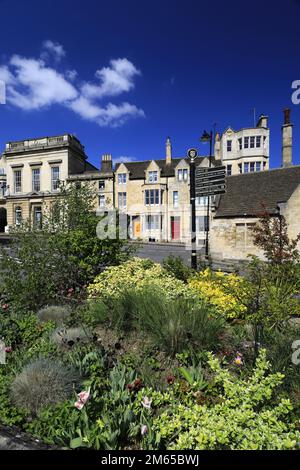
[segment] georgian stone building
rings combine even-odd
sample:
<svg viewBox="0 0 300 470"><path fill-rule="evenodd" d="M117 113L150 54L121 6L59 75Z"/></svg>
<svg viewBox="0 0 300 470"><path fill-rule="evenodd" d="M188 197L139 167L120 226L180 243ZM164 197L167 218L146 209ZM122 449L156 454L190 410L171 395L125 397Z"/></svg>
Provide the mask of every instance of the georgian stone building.
<svg viewBox="0 0 300 470"><path fill-rule="evenodd" d="M105 187L103 191L107 197L113 195L113 178L111 157L104 156L103 172L99 170L88 162L83 146L77 138L68 134L59 136L47 137L7 143L5 150L0 161L0 232L9 231L9 227L20 224L22 220L31 219L35 224L40 224L43 211L59 193L59 183L77 179L90 181L99 191L99 200L94 202L96 206L102 204L102 188L104 180Z"/></svg>
<svg viewBox="0 0 300 470"><path fill-rule="evenodd" d="M89 182L96 190L95 210L101 211L115 208L127 215L130 238L148 241L190 242L191 215L189 194L190 190L190 172L189 161L185 156L173 158L171 140L167 138L164 158L120 163L113 168L112 156L108 153L101 156L100 169L89 163L83 146L77 138L69 134L42 138L7 143L0 162L0 232L9 231L9 228L28 218L39 225L44 210L59 193L59 182L78 181ZM256 215L262 202L277 216L279 208L290 223L291 234L298 232L297 198L299 167L292 167L292 128L289 111L285 110L282 132L282 169L269 171L269 133L266 116L261 116L256 127L234 131L229 127L221 136L217 135L215 141L215 156L210 158L212 166L227 165L227 194L210 199L212 211L207 211L207 198L200 197L196 198L196 237L199 250L204 244L208 215L210 219L210 251L215 257L244 259L248 253L257 253L251 244L250 227L257 219ZM209 166L209 157L197 157L196 166Z"/></svg>

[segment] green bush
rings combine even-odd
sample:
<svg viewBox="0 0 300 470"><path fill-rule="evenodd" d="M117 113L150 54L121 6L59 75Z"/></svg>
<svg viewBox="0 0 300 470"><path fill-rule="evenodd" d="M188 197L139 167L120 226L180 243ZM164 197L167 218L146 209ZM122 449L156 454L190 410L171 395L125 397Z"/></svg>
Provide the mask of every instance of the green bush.
<svg viewBox="0 0 300 470"><path fill-rule="evenodd" d="M78 185L72 182L60 188L59 193L48 213L44 212L42 228L38 228L28 222L13 230L9 251L0 247L1 292L3 297L10 303L35 311L44 305L81 299L85 285L91 282L107 265L116 265L127 259L132 250L131 246L121 239L98 239L96 230L100 219L95 212L95 200L98 196L91 188L89 184Z"/></svg>
<svg viewBox="0 0 300 470"><path fill-rule="evenodd" d="M51 334L50 338L53 343L59 346L63 346L70 347L74 346L76 344L81 344L90 342L93 340L93 336L88 328L80 327L73 327L69 328L58 328Z"/></svg>
<svg viewBox="0 0 300 470"><path fill-rule="evenodd" d="M33 415L36 415L41 408L51 405L54 405L67 399L74 393L74 388L78 382L79 378L73 369L62 364L52 359L39 358L26 365L21 372L17 374L11 386L11 397L16 406L22 409L25 409Z"/></svg>
<svg viewBox="0 0 300 470"><path fill-rule="evenodd" d="M37 316L39 323L44 323L50 321L55 322L53 323L59 324L64 323L70 316L72 312L71 308L69 306L65 305L60 306L50 305L52 306L47 306L42 308L38 310L37 315Z"/></svg>
<svg viewBox="0 0 300 470"><path fill-rule="evenodd" d="M193 403L186 404L175 401L171 402L168 408L163 410L159 416L152 419L151 431L144 441L145 448L157 447L175 450L267 450L296 449L299 445L300 434L289 421L291 416L292 406L288 399L275 400L275 391L283 378L283 374L267 374L269 365L266 359L266 351L262 349L251 378L240 378L222 368L218 360L210 356L209 363L214 375L215 391L217 395L214 403L201 405Z"/></svg>
<svg viewBox="0 0 300 470"><path fill-rule="evenodd" d="M176 256L171 255L164 259L163 264L163 268L168 272L178 279L185 282L186 283L193 273L193 271L185 264L180 256L176 257Z"/></svg>
<svg viewBox="0 0 300 470"><path fill-rule="evenodd" d="M94 279L93 283L88 286L88 292L89 298L97 298L102 299L108 302L118 297L123 293L131 289L143 290L147 286L154 290L162 291L168 298L173 299L182 297L194 299L198 298L187 288L186 284L169 273L159 264L146 259L133 258L118 266L114 266L107 269Z"/></svg>
<svg viewBox="0 0 300 470"><path fill-rule="evenodd" d="M170 299L161 291L157 290L154 292L147 287L143 290L129 291L121 295L115 302L111 312L112 326L125 330L135 329L148 335L156 347L172 356L188 348L195 349L210 349L215 350L218 348L219 338L225 324L221 318L214 318L210 317L208 308L204 302L196 304L186 299L182 298L175 300Z"/></svg>
<svg viewBox="0 0 300 470"><path fill-rule="evenodd" d="M94 300L90 300L84 304L82 308L78 309L77 316L78 320L81 320L89 326L93 327L99 324L103 323L108 320L109 316L109 312L110 310L108 306L101 300L96 299Z"/></svg>

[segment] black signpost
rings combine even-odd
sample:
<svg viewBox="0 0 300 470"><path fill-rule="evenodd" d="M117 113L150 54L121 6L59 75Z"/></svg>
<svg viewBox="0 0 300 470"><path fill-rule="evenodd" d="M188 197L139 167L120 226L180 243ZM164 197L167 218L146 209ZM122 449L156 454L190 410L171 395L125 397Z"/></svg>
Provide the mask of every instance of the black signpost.
<svg viewBox="0 0 300 470"><path fill-rule="evenodd" d="M193 148L188 150L187 155L190 161L190 194L191 216L191 267L196 270L197 269L196 238L196 218L195 197L196 199L195 192L195 161L197 157L197 150Z"/></svg>
<svg viewBox="0 0 300 470"><path fill-rule="evenodd" d="M209 220L210 215L209 208L209 197L215 195L225 193L226 189L225 176L225 166L214 167L208 166L210 167L197 167L195 174L195 195L198 197L207 197L208 199L207 206L208 210L207 210L206 233L205 256L206 260L208 260L209 250L208 244Z"/></svg>

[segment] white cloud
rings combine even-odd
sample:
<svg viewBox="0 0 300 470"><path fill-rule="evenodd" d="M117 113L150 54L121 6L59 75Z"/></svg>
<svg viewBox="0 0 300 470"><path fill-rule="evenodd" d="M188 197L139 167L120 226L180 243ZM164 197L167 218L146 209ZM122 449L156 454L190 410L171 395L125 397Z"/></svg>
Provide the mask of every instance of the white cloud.
<svg viewBox="0 0 300 470"><path fill-rule="evenodd" d="M124 92L127 92L134 88L134 78L136 75L140 75L140 71L129 61L126 58L120 59L110 60L110 67L104 67L96 72L95 76L100 80L100 84L85 83L82 87L82 91L83 95L89 98L101 98L105 96L116 96Z"/></svg>
<svg viewBox="0 0 300 470"><path fill-rule="evenodd" d="M60 61L66 54L66 53L62 45L58 43L56 43L51 40L45 40L43 43L43 51L41 55L42 59L47 59L49 55L50 54L54 56L55 60Z"/></svg>
<svg viewBox="0 0 300 470"><path fill-rule="evenodd" d="M38 109L58 103L65 103L76 98L79 92L64 78L64 76L52 68L46 67L44 62L40 59L28 59L16 55L11 58L10 63L13 78L8 81L7 91L8 95L8 101L17 107L27 110Z"/></svg>
<svg viewBox="0 0 300 470"><path fill-rule="evenodd" d="M120 156L113 159L113 160L115 164L121 163L125 163L130 162L137 161L137 159L133 157L125 156Z"/></svg>
<svg viewBox="0 0 300 470"><path fill-rule="evenodd" d="M97 122L100 126L105 127L105 126L116 127L123 125L130 117L144 117L144 111L128 103L123 103L119 105L115 105L109 102L105 107L101 106L92 102L84 96L80 96L79 98L69 103L69 107L83 118L89 120Z"/></svg>
<svg viewBox="0 0 300 470"><path fill-rule="evenodd" d="M7 89L7 102L14 106L27 111L43 109L57 103L72 110L82 118L96 123L101 126L117 127L123 124L129 119L135 117L145 117L144 111L133 104L126 102L115 104L111 102L103 103L106 97L115 97L133 89L135 85L134 78L141 73L127 58L121 58L110 61L110 66L99 69L96 73L97 82L79 82L77 71L73 70L59 71L47 64L47 56L43 59L29 58L13 55L7 65L0 66L0 79L6 83ZM61 45L48 40L43 43L45 48L52 49L60 59L66 53Z"/></svg>

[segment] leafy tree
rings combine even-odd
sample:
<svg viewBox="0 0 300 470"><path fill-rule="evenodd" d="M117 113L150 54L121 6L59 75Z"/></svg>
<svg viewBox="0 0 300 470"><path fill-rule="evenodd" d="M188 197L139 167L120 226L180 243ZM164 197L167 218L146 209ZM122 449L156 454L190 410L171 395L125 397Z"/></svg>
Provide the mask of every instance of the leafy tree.
<svg viewBox="0 0 300 470"><path fill-rule="evenodd" d="M274 264L280 264L284 262L294 262L299 260L299 252L297 248L297 244L300 239L300 234L294 239L290 239L288 233L288 227L284 216L280 215L277 217L272 217L263 205L263 208L259 221L254 226L252 230L253 232L253 244L262 249L267 260Z"/></svg>
<svg viewBox="0 0 300 470"><path fill-rule="evenodd" d="M20 227L12 230L12 240L8 250L2 248L0 258L0 284L2 296L6 301L16 303L24 308L36 309L45 304L76 299L82 294L84 286L88 283L108 265L116 265L126 259L131 249L125 240L120 240L117 235L115 239L98 239L96 232L97 225L101 219L94 210L96 194L87 183L81 184L71 183L61 187L59 194L45 213L41 227L37 227L29 220Z"/></svg>

